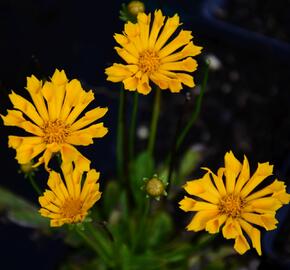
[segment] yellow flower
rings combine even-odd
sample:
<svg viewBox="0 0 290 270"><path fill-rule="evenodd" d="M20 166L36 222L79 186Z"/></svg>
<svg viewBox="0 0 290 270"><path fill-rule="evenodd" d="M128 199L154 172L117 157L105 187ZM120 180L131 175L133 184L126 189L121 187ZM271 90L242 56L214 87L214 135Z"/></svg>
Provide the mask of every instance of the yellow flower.
<svg viewBox="0 0 290 270"><path fill-rule="evenodd" d="M260 232L259 228L263 227L267 230L271 230L275 229L278 222L275 218L276 211L284 204L289 204L290 195L286 193L286 185L281 181L276 180L269 185L258 186L263 182L263 180L272 174L273 166L268 163L258 163L258 167L255 173L251 177L248 160L244 155L243 165L237 160L231 151L225 154L225 166L218 170L217 175L207 168L202 168L207 171L202 178L190 181L185 184L184 188L188 194L195 196L198 200L185 196L179 203L182 210L187 211L193 211L197 212L187 227L187 230L196 231L205 230L212 234L219 232L220 227L223 226L222 230L223 236L227 239L235 239L234 249L241 254L247 251L250 247L248 242L244 235L244 231L247 234L258 254L261 255Z"/></svg>
<svg viewBox="0 0 290 270"><path fill-rule="evenodd" d="M138 92L146 95L151 91L150 80L162 89L170 89L171 92L180 92L183 84L193 88L194 84L193 77L185 72L191 72L195 71L197 67L197 62L191 57L198 55L203 48L193 45L191 31L187 31L181 30L178 34L171 38L180 24L179 17L177 14L165 21L165 18L160 10L156 10L154 16L153 22L151 24L151 14L139 13L136 24L129 22L125 24L123 34L115 34L114 38L121 47L114 47L120 57L124 59L127 65L119 64L115 63L105 71L108 76L107 80L114 82L123 82L125 89Z"/></svg>
<svg viewBox="0 0 290 270"><path fill-rule="evenodd" d="M62 157L62 162L74 162L76 166L88 172L90 161L83 156L73 145L88 145L93 143L93 138L99 138L104 136L108 130L103 125L103 123L93 124L92 123L105 115L108 109L99 107L87 111L84 116L80 117L81 112L95 99L92 90L88 92L84 91L79 81L75 79L68 81L65 72L56 69L50 81L46 81L44 84L34 76L27 77L27 86L26 88L30 95L33 103L18 95L12 91L9 97L13 105L15 110L8 110L7 116L1 116L6 126L18 126L31 134L25 137L15 136L9 136L9 140L8 145L16 150L16 159L21 164L29 163L32 159L42 154L34 167L44 163L47 170L49 161L53 153L60 152Z"/></svg>
<svg viewBox="0 0 290 270"><path fill-rule="evenodd" d="M101 196L101 192L99 192L99 183L97 183L100 174L94 170L89 170L82 184L82 180L83 172L73 168L72 164L67 163L67 164L62 165L62 170L65 182L58 173L51 170L48 181L48 185L51 190L46 190L43 195L39 199L40 204L42 207L39 211L42 216L47 217L51 219L50 224L52 227L61 226L66 223L71 224L82 222L87 215L89 210Z"/></svg>

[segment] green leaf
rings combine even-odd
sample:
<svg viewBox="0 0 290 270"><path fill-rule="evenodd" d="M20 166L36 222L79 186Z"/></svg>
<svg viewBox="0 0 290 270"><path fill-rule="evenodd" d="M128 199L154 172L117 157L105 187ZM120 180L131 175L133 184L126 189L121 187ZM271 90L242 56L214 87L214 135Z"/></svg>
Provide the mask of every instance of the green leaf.
<svg viewBox="0 0 290 270"><path fill-rule="evenodd" d="M188 176L189 175L190 175L197 166L199 163L201 159L201 154L199 150L195 150L194 148L190 148L185 154L181 160L179 170L179 176L177 180L174 184L178 185L183 184Z"/></svg>
<svg viewBox="0 0 290 270"><path fill-rule="evenodd" d="M103 209L105 213L106 218L108 218L112 212L116 207L119 201L120 193L120 188L117 182L115 181L109 181L103 194L102 202L103 204Z"/></svg>
<svg viewBox="0 0 290 270"><path fill-rule="evenodd" d="M170 238L171 233L173 229L173 225L171 217L165 212L158 212L155 216L150 226L148 226L149 230L148 231L148 236L147 240L148 242L148 246L152 247L157 246L157 247L167 242L165 241Z"/></svg>
<svg viewBox="0 0 290 270"><path fill-rule="evenodd" d="M38 209L34 205L22 198L5 189L0 186L0 211L5 210L7 214L7 218L12 222L20 226L32 228L45 229L49 229L49 221L38 213Z"/></svg>
<svg viewBox="0 0 290 270"><path fill-rule="evenodd" d="M145 193L141 190L142 185L143 186L144 182L144 178L150 178L153 176L154 162L150 154L146 151L138 155L135 161L132 166L132 171L130 179L131 183L131 186L135 200L140 204L140 203L144 202Z"/></svg>

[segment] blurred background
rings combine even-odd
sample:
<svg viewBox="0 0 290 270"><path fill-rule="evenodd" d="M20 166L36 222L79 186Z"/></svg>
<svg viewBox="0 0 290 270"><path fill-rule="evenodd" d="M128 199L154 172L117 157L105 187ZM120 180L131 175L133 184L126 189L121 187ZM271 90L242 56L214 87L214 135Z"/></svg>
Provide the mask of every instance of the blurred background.
<svg viewBox="0 0 290 270"><path fill-rule="evenodd" d="M200 173L199 166L206 166L216 169L221 166L225 151L232 150L240 160L246 154L254 171L257 162L269 162L275 165L274 171L278 178L290 185L290 99L289 86L290 64L290 0L275 1L267 0L217 0L213 1L157 0L144 2L148 13L160 7L166 15L180 14L184 29L193 31L194 43L203 47L203 52L198 61L201 68L195 72L195 80L197 85L201 83L203 62L210 59L210 74L199 119L189 135L181 152L191 147L200 153L199 163L193 167L192 175ZM84 89L94 89L96 98L95 105L109 107L109 111L103 122L111 131L104 139L96 141L91 149L81 149L93 162L93 166L102 172L101 185L115 174L115 130L117 118L118 85L106 82L104 69L120 59L112 48L116 45L112 35L123 30L123 22L118 18L121 5L124 1L28 0L24 1L10 0L0 0L0 98L1 102L0 113L6 115L6 109L12 108L8 98L11 88L19 94L25 95L26 76L33 74L40 78L51 76L56 68L65 70L69 79L77 78L81 80ZM62 243L61 235L47 236L39 235L36 230L15 224L8 219L4 209L0 208L0 247L1 269L40 269L55 270L71 250ZM260 258L251 250L234 269L266 269L264 265L273 266L277 269L290 269L289 259L290 251L290 220L287 207L279 211L280 227L274 232L262 235L264 255ZM15 151L7 148L7 135L17 134L18 130L0 125L1 168L0 185L37 204L37 198L29 184L18 171L18 165L14 159ZM158 158L162 160L163 155L169 149L177 119L177 114L184 105L185 93L191 94L191 102L185 112L189 114L199 90L198 85L197 88L185 90L179 95L164 92L158 138ZM139 150L146 144L146 134L151 112L152 95L141 98L137 135ZM179 225L185 227L186 220ZM177 218L182 218L181 214L177 213ZM128 97L129 106L132 100Z"/></svg>

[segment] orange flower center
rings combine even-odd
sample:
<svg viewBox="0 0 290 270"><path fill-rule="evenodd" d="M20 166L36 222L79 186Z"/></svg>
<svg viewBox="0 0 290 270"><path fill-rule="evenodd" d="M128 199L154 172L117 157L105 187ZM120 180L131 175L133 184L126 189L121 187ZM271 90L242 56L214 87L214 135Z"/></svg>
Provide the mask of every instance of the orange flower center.
<svg viewBox="0 0 290 270"><path fill-rule="evenodd" d="M151 73L157 71L160 65L160 60L158 55L155 51L151 50L148 49L139 54L139 57L138 66L142 73Z"/></svg>
<svg viewBox="0 0 290 270"><path fill-rule="evenodd" d="M218 207L221 214L225 214L233 218L236 218L240 216L243 209L245 205L245 203L243 199L240 196L232 194L228 194L222 198L219 203Z"/></svg>
<svg viewBox="0 0 290 270"><path fill-rule="evenodd" d="M43 139L46 144L57 143L64 143L66 138L67 137L69 133L69 129L70 125L66 125L63 121L59 120L55 120L53 121L49 121L45 123L42 129L44 134L43 137Z"/></svg>
<svg viewBox="0 0 290 270"><path fill-rule="evenodd" d="M63 218L74 218L78 215L81 214L82 204L82 202L78 199L67 199L64 203L61 208L61 214Z"/></svg>

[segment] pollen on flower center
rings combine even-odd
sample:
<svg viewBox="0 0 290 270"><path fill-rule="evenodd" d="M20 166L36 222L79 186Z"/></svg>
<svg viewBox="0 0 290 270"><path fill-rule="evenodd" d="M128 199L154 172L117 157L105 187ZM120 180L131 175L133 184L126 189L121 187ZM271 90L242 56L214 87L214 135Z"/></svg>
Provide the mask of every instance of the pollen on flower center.
<svg viewBox="0 0 290 270"><path fill-rule="evenodd" d="M67 136L68 136L69 132L69 128L70 126L65 124L63 121L59 120L53 120L55 121L50 121L46 122L42 128L44 134L43 137L44 142L48 144L53 143L64 143Z"/></svg>
<svg viewBox="0 0 290 270"><path fill-rule="evenodd" d="M232 194L228 194L222 198L219 203L218 207L221 214L225 214L230 217L235 218L239 217L245 205L245 203L243 199L240 196Z"/></svg>
<svg viewBox="0 0 290 270"><path fill-rule="evenodd" d="M151 50L146 50L139 54L139 58L138 65L139 69L144 73L151 73L158 70L158 69L160 65L160 60L158 55L155 51Z"/></svg>
<svg viewBox="0 0 290 270"><path fill-rule="evenodd" d="M82 204L82 202L78 199L67 199L64 203L61 208L61 214L63 218L73 218L80 214L81 214Z"/></svg>

